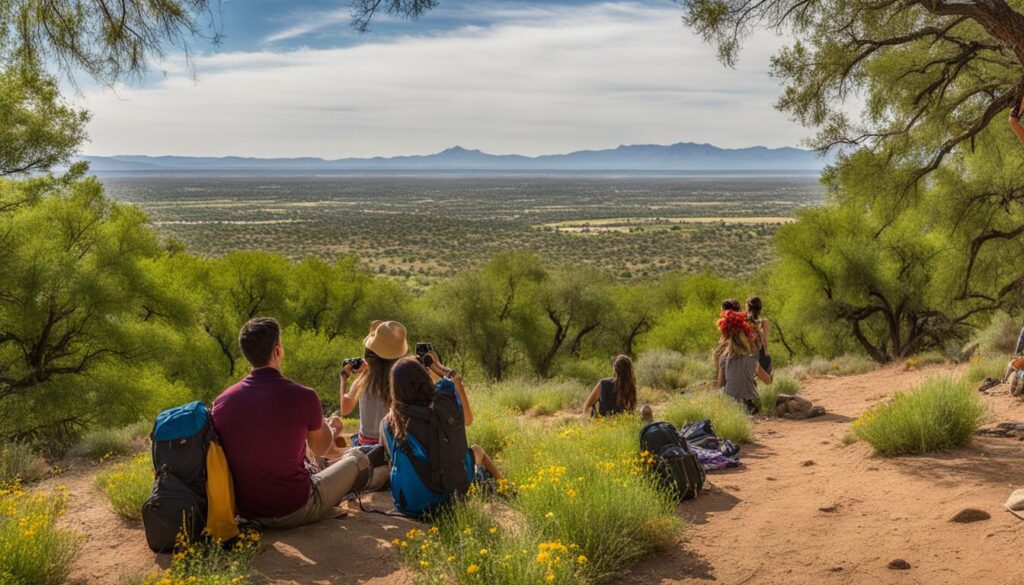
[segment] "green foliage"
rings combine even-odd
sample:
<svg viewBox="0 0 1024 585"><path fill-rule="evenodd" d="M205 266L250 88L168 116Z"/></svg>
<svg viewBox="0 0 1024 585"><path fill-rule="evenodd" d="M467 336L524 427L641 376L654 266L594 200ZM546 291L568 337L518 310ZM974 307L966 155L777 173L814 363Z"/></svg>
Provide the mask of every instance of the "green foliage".
<svg viewBox="0 0 1024 585"><path fill-rule="evenodd" d="M1008 357L989 357L976 356L970 362L964 377L966 381L972 384L976 384L987 378L992 378L996 380L1002 380L1009 362Z"/></svg>
<svg viewBox="0 0 1024 585"><path fill-rule="evenodd" d="M118 463L96 476L95 486L107 499L116 513L123 518L131 520L141 520L142 505L151 493L154 477L153 467L148 453L139 455L128 461Z"/></svg>
<svg viewBox="0 0 1024 585"><path fill-rule="evenodd" d="M81 537L58 526L59 518L66 505L66 495L62 492L53 494L41 492L26 492L18 486L0 486L0 583L15 585L25 584L40 585L60 585L65 583L76 555Z"/></svg>
<svg viewBox="0 0 1024 585"><path fill-rule="evenodd" d="M827 359L816 357L806 362L794 364L786 368L786 373L792 377L801 380L829 376L843 376L863 374L876 369L878 364L861 355L853 354L845 354L832 359Z"/></svg>
<svg viewBox="0 0 1024 585"><path fill-rule="evenodd" d="M800 394L800 384L795 378L782 374L773 375L773 383L762 387L759 391L759 396L761 404L761 414L770 417L776 416L776 409L777 399L780 394L795 395Z"/></svg>
<svg viewBox="0 0 1024 585"><path fill-rule="evenodd" d="M148 444L148 435L152 427L152 421L141 421L134 424L119 428L98 428L91 430L84 434L81 440L72 450L72 454L89 458L96 461L137 452Z"/></svg>
<svg viewBox="0 0 1024 585"><path fill-rule="evenodd" d="M672 497L660 489L646 472L646 461L638 458L635 443L640 419L628 416L573 423L554 430L531 423L520 429L520 438L506 448L501 460L516 494L509 499L510 513L502 515L475 497L461 503L426 531L416 529L393 541L424 583L537 583L602 583L642 558L673 545L680 527ZM499 481L499 493L509 489Z"/></svg>
<svg viewBox="0 0 1024 585"><path fill-rule="evenodd" d="M254 582L257 578L252 566L253 560L259 551L260 533L251 531L245 531L231 544L226 547L223 543L207 540L189 543L184 534L179 534L175 552L171 559L171 566L161 571L157 571L133 580L132 585L224 585L243 585Z"/></svg>
<svg viewBox="0 0 1024 585"><path fill-rule="evenodd" d="M710 357L694 356L686 356L676 351L663 349L650 349L641 353L635 363L635 374L639 386L663 389L679 389L701 384L711 383L715 380L716 372Z"/></svg>
<svg viewBox="0 0 1024 585"><path fill-rule="evenodd" d="M50 471L50 467L42 457L27 442L15 441L0 445L0 486L8 485L19 481L32 482L46 477Z"/></svg>
<svg viewBox="0 0 1024 585"><path fill-rule="evenodd" d="M537 379L518 379L493 384L481 391L488 392L499 405L516 413L529 413L541 415L549 415L583 403L588 394L588 387L574 382Z"/></svg>
<svg viewBox="0 0 1024 585"><path fill-rule="evenodd" d="M985 420L986 410L977 395L965 381L937 376L906 392L897 393L890 401L871 408L853 423L853 430L859 438L871 444L877 452L887 455L916 454L944 450L962 445Z"/></svg>
<svg viewBox="0 0 1024 585"><path fill-rule="evenodd" d="M975 338L979 345L979 351L983 354L990 354L1011 355L1014 351L1022 323L1005 312L1001 311L994 314L989 324L978 332Z"/></svg>
<svg viewBox="0 0 1024 585"><path fill-rule="evenodd" d="M719 392L713 391L695 391L673 398L665 405L664 419L679 428L691 423L706 419L710 419L718 437L740 443L751 443L752 439L749 424L749 419L743 407L735 400Z"/></svg>
<svg viewBox="0 0 1024 585"><path fill-rule="evenodd" d="M62 101L56 81L48 76L32 63L20 63L0 70L0 120L4 121L0 128L0 176L44 170L70 162L79 144L85 140L85 125L88 120L88 114L74 109Z"/></svg>

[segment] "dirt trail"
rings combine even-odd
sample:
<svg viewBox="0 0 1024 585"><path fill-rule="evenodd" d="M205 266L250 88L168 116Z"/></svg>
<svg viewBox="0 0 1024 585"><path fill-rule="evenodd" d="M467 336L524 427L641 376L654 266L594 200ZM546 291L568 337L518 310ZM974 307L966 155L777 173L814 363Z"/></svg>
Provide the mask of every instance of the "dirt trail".
<svg viewBox="0 0 1024 585"><path fill-rule="evenodd" d="M867 408L929 376L952 371L948 366L907 372L895 367L855 376L806 382L803 394L830 410L829 416L809 421L758 420L755 424L756 444L743 448L744 468L711 475L711 487L700 499L680 505L680 514L688 520L687 539L675 550L644 562L618 581L639 584L871 584L1024 583L1024 524L1001 507L1012 489L1024 486L1024 444L1012 439L977 437L966 447L940 455L886 459L873 456L867 444L842 445L851 421ZM275 585L372 583L398 585L412 582L387 543L412 525L407 520L351 510L349 516L286 532L267 532L256 566ZM103 500L90 489L92 470L84 469L59 477L73 495L66 523L89 536L73 576L73 583L105 585L166 563L166 558L148 552L140 527L117 519ZM1024 420L1024 404L1011 399L1003 385L984 398L994 421ZM966 524L950 522L949 518L968 507L990 513L991 519ZM911 564L909 570L889 570L888 563L899 558ZM379 494L366 503L380 509L390 503L385 495Z"/></svg>
<svg viewBox="0 0 1024 585"><path fill-rule="evenodd" d="M968 446L944 454L886 459L872 455L867 444L842 445L852 421L870 406L930 376L951 371L947 366L905 372L895 367L857 376L809 381L802 394L829 409L829 416L807 421L758 420L754 444L743 449L745 467L711 476L713 487L705 496L680 506L681 515L690 522L686 542L670 554L644 562L622 580L628 583L694 584L712 582L727 584L958 584L969 583L1000 584L1024 583L1024 524L1001 507L1012 489L1024 486L1024 445L1013 439L974 437ZM1010 398L1004 385L984 398L994 421L1024 421L1024 404ZM971 523L954 523L949 518L969 507L987 512L992 518ZM909 570L891 570L888 563L899 558L910 564Z"/></svg>

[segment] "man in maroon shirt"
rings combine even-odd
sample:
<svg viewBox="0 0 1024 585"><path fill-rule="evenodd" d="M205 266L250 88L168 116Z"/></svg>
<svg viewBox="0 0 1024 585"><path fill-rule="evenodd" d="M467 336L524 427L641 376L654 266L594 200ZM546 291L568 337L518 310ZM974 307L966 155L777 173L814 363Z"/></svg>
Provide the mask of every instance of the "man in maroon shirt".
<svg viewBox="0 0 1024 585"><path fill-rule="evenodd" d="M317 458L329 449L340 429L340 420L324 420L320 399L315 391L285 378L280 372L284 355L279 324L272 318L255 318L246 323L239 333L239 345L252 370L247 377L226 390L213 402L212 417L230 466L239 514L271 528L290 528L314 522L328 516L347 494L364 488L372 475L370 457L358 450L352 450L338 462L315 474L307 468L305 458L307 445Z"/></svg>

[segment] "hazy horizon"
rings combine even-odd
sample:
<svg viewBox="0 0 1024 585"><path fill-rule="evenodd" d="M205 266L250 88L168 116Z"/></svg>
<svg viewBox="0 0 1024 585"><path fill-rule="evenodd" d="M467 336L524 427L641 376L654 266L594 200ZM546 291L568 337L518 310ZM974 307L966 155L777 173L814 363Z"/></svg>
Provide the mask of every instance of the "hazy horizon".
<svg viewBox="0 0 1024 585"><path fill-rule="evenodd" d="M771 106L779 95L778 82L769 76L769 58L784 41L770 34L755 34L734 70L720 65L714 51L681 23L682 8L671 2L648 0L598 2L581 0L498 2L447 1L414 23L382 16L368 33L360 35L350 27L348 7L329 0L276 1L224 2L220 24L225 40L219 47L197 42L191 68L182 54L167 54L140 83L109 88L82 82L72 101L91 110L90 141L83 150L91 156L142 155L348 158L436 153L456 144L494 154L538 155L610 148L620 144L672 144L682 140L730 148L760 145L773 148L799 146L808 132Z"/></svg>

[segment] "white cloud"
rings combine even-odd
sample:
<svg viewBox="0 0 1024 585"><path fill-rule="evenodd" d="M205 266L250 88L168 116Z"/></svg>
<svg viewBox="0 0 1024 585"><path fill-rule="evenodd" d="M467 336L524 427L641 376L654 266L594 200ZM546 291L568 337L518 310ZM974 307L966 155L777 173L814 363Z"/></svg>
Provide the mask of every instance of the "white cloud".
<svg viewBox="0 0 1024 585"><path fill-rule="evenodd" d="M86 91L85 102L92 111L90 154L157 154L339 157L429 153L457 144L496 153L542 154L634 143L710 142L721 146L796 145L807 132L771 108L779 88L767 75L768 57L782 42L766 35L752 38L736 71L724 68L715 60L714 53L681 24L679 10L618 2L583 8L537 8L486 27L465 26L441 35L406 36L379 41L369 34L363 44L339 49L244 52L197 57L198 82L172 68L167 78L143 88Z"/></svg>

